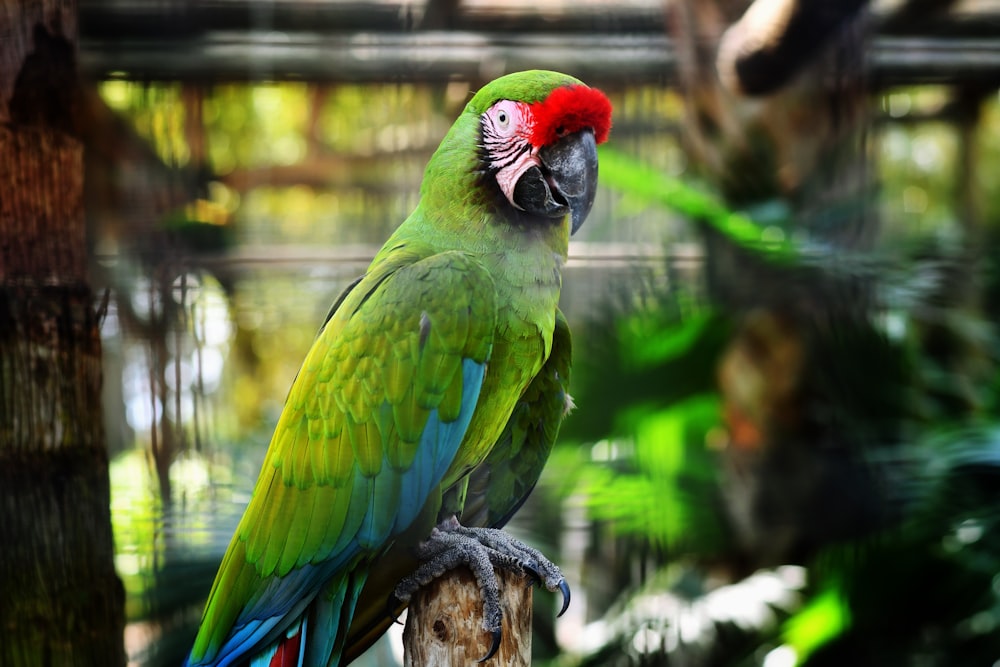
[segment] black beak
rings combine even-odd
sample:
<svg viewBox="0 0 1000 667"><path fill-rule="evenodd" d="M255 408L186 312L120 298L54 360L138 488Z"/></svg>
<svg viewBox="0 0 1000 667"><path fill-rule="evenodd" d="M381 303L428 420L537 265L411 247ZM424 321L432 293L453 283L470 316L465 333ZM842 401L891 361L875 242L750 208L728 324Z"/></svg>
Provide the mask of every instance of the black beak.
<svg viewBox="0 0 1000 667"><path fill-rule="evenodd" d="M571 233L575 233L589 214L595 199L598 170L597 150L593 131L586 129L564 137L555 143L540 150L538 155L542 163L542 168L534 167L528 169L515 185L513 196L514 202L528 213L549 218L560 218L568 213L571 217Z"/></svg>

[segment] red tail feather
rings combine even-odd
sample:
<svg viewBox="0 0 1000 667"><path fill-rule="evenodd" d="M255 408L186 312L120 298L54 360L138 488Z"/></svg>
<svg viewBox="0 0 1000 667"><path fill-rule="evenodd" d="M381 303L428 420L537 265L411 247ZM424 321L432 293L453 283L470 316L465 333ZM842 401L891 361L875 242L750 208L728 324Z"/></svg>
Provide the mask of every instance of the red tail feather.
<svg viewBox="0 0 1000 667"><path fill-rule="evenodd" d="M301 623L296 626L294 633L286 637L275 645L275 651L270 660L267 667L297 667L299 663L299 656L302 637L302 626Z"/></svg>

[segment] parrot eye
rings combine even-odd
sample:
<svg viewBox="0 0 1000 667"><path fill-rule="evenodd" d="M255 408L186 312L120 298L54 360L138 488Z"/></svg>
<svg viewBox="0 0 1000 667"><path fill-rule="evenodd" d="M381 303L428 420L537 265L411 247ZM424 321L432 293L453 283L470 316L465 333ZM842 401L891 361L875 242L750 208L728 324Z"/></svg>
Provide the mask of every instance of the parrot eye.
<svg viewBox="0 0 1000 667"><path fill-rule="evenodd" d="M506 138L511 136L517 131L520 124L522 116L516 103L508 100L502 100L491 107L486 113L488 129L490 132L499 138Z"/></svg>

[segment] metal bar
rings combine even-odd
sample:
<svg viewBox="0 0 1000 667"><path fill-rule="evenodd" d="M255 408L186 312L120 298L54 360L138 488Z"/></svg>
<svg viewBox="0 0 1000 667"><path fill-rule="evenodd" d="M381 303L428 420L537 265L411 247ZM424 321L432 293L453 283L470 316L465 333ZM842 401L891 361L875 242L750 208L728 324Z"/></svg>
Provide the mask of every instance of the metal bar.
<svg viewBox="0 0 1000 667"><path fill-rule="evenodd" d="M995 85L1000 84L1000 39L911 37L879 37L868 55L868 60L873 82L877 85L895 85L921 83L981 83Z"/></svg>
<svg viewBox="0 0 1000 667"><path fill-rule="evenodd" d="M368 2L350 0L193 0L80 0L79 13L82 35L94 38L139 37L159 38L168 35L190 38L218 30L260 30L284 32L313 31L327 33L342 32L409 32L422 27L424 6L419 1ZM460 3L459 10L448 16L448 27L461 31L485 31L524 34L546 32L664 32L662 0L633 1L626 3L581 3L567 11L565 6L550 6L543 3Z"/></svg>
<svg viewBox="0 0 1000 667"><path fill-rule="evenodd" d="M480 81L510 71L540 67L570 71L587 80L602 83L665 83L673 80L677 59L670 39L662 34L509 34L444 31L404 33L361 32L346 34L216 31L196 39L82 40L80 57L82 72L94 79L123 78L131 80L212 81L300 80L337 82L409 81L413 82ZM882 37L875 39L867 57L874 87L920 83L957 83L1000 84L1000 39Z"/></svg>
<svg viewBox="0 0 1000 667"><path fill-rule="evenodd" d="M341 34L222 31L204 35L200 39L84 40L80 52L81 71L93 79L120 78L138 80L202 81L299 80L340 82L405 81L439 82L460 79L475 81L492 78L507 71L532 68L564 69L589 80L655 81L668 79L674 71L674 52L666 35L550 34L511 35L445 31L405 33L363 33Z"/></svg>

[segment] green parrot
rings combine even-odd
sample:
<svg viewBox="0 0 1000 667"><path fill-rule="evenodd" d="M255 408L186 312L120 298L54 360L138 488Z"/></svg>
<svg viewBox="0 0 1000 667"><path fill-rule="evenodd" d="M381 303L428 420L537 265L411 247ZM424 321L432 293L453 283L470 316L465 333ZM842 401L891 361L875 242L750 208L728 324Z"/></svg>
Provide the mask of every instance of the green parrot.
<svg viewBox="0 0 1000 667"><path fill-rule="evenodd" d="M535 485L569 405L570 334L558 305L568 241L592 208L597 178L597 144L607 139L612 108L605 94L559 72L529 71L504 76L484 86L469 102L427 164L416 209L389 238L365 272L336 301L293 382L248 505L219 568L187 665L343 666L366 649L386 629L417 587L451 567L467 563L487 591L493 563L512 564L568 600L568 588L558 569L538 553L498 531ZM495 594L484 596L484 625L499 643L500 613Z"/></svg>

